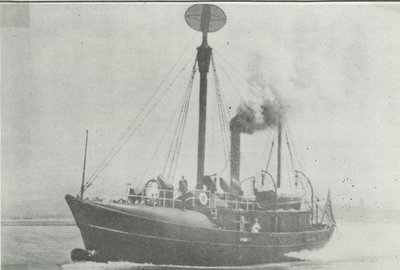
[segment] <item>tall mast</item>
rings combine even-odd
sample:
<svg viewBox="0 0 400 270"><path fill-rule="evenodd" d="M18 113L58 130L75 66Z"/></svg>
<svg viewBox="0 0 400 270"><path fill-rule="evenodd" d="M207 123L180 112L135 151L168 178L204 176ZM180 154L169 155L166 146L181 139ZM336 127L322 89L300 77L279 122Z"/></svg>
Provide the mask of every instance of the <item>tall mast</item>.
<svg viewBox="0 0 400 270"><path fill-rule="evenodd" d="M279 120L278 127L278 139L277 156L277 188L280 188L281 184L281 153L282 135L282 120Z"/></svg>
<svg viewBox="0 0 400 270"><path fill-rule="evenodd" d="M204 174L205 155L206 133L207 102L207 74L209 70L210 59L212 51L212 48L208 46L207 41L207 32L203 32L203 40L201 46L197 48L197 54L198 66L200 74L200 82L199 105L199 118L198 141L198 153L197 160L198 158L197 171L197 185L202 187ZM209 9L204 9L203 7L202 19L205 18L209 20L210 14Z"/></svg>
<svg viewBox="0 0 400 270"><path fill-rule="evenodd" d="M212 48L207 43L208 32L215 32L224 26L226 22L226 17L223 11L218 6L207 4L197 4L188 8L185 14L185 20L189 26L198 31L202 32L202 44L197 49L197 59L200 76L199 107L199 126L198 131L197 178L197 187L201 187L203 184L205 157L206 133L207 101L207 74L209 70L210 60L212 52Z"/></svg>

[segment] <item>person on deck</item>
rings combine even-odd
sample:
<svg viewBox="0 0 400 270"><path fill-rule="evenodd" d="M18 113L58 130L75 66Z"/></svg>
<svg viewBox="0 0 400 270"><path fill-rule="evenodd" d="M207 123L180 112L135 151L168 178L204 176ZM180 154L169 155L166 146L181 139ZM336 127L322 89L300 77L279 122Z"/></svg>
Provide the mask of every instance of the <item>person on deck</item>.
<svg viewBox="0 0 400 270"><path fill-rule="evenodd" d="M185 176L182 176L180 181L179 182L179 191L183 194L187 193L188 189L188 183L186 179L185 180Z"/></svg>
<svg viewBox="0 0 400 270"><path fill-rule="evenodd" d="M188 189L188 183L184 176L182 176L180 181L179 182L179 187L178 191L181 192L181 197L182 201L181 206L183 211L185 209L185 205L187 197Z"/></svg>
<svg viewBox="0 0 400 270"><path fill-rule="evenodd" d="M259 225L258 220L256 217L254 220L254 223L251 228L251 232L254 233L259 233L259 232L261 228L260 223Z"/></svg>

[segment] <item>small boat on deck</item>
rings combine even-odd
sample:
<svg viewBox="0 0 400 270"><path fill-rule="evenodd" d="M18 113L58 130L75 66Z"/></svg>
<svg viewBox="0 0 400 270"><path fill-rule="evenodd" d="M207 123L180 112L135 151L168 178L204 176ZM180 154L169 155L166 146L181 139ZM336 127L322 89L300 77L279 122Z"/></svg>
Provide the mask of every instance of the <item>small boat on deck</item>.
<svg viewBox="0 0 400 270"><path fill-rule="evenodd" d="M286 254L295 251L320 249L326 245L334 232L336 225L329 191L325 200L317 197L310 179L293 165L292 172L294 181L292 190L284 190L282 174L282 151L284 145L288 147L288 153L292 154L279 99L266 101L261 106L263 119L260 123L254 116L254 111L245 105L238 109L237 115L229 120L223 98L216 79L217 99L222 130L226 136L228 169L226 175L204 175L205 158L207 107L207 75L209 71L216 72L212 51L207 39L208 32L217 32L226 24L225 12L213 4L197 4L190 7L185 14L185 19L188 25L202 33L202 43L197 49L197 56L192 70L191 79L183 100L181 112L176 128L177 132L168 155L166 174L147 180L145 185L138 187L128 186L126 194L122 194L120 199L109 201L87 197L83 194L92 184L95 178L85 181L84 174L79 195L66 195L65 198L81 233L85 248L72 250L71 254L72 260L88 260L101 262L114 261L128 261L138 263L166 264L200 266L236 266L260 264L284 261ZM183 177L179 182L179 188L173 186L170 182L174 177L186 119L194 77L198 69L200 76L199 117L198 133L197 180L194 190L188 190L188 182ZM268 159L263 170L255 176L242 179L240 175L241 161L241 136L245 133L251 134L256 129L273 131L273 140L267 155ZM270 172L273 149L276 150L276 176ZM241 187L246 183L251 183L252 195L246 194Z"/></svg>

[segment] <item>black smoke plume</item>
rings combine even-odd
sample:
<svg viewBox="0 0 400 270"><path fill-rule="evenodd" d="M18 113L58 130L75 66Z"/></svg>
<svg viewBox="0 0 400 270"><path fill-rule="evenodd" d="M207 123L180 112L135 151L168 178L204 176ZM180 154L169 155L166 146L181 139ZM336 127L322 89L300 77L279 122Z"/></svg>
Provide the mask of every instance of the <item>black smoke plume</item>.
<svg viewBox="0 0 400 270"><path fill-rule="evenodd" d="M230 125L230 129L233 131L238 131L242 133L253 134L254 132L264 130L268 128L277 126L280 122L284 120L285 111L285 107L280 102L276 101L264 100L259 108L255 108L247 104L243 104L238 108L236 116L231 120ZM259 109L262 117L257 117L257 109Z"/></svg>

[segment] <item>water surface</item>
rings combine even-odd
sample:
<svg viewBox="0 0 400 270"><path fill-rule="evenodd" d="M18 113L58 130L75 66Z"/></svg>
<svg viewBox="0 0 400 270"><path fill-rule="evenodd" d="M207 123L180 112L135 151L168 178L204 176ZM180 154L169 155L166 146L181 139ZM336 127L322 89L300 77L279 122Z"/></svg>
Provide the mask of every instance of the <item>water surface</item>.
<svg viewBox="0 0 400 270"><path fill-rule="evenodd" d="M226 267L221 269L258 269L269 270L273 269L280 270L321 269L326 270L383 269L387 270L400 269L400 224L390 223L340 223L330 243L324 249L316 251L304 251L288 254L300 260L300 261L244 267ZM125 262L114 262L106 264L89 262L81 263L75 263L70 260L70 251L74 248L84 246L76 226L2 226L2 269L60 269L67 270L90 269L112 270L127 269L185 269L189 267L169 266L158 266L147 264L137 264ZM205 267L190 267L191 269L205 269Z"/></svg>

